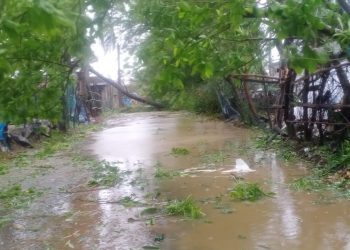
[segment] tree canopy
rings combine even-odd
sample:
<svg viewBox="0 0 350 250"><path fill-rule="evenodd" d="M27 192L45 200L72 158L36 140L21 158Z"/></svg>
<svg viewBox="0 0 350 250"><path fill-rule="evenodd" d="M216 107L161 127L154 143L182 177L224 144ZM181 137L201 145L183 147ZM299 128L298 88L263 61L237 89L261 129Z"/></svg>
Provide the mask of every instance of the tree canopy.
<svg viewBox="0 0 350 250"><path fill-rule="evenodd" d="M170 105L188 105L189 94L195 99L206 100L205 93L214 93L212 88L232 74L245 73L267 73L272 56L277 56L282 67L287 67L299 74L303 72L312 73L328 65L347 60L349 51L350 27L349 16L336 1L312 0L308 1L292 0L277 1L273 0L260 1L192 0L69 0L56 1L52 0L21 0L17 1L1 1L0 6L0 89L1 119L22 122L35 117L55 119L59 119L62 108L62 100L67 84L73 81L75 71L93 60L93 54L89 46L99 37L105 44L121 43L134 52L139 61L134 71L136 77L148 94Z"/></svg>
<svg viewBox="0 0 350 250"><path fill-rule="evenodd" d="M34 118L44 118L59 121L62 111L63 97L67 84L72 83L77 69L94 58L90 48L90 44L103 33L103 22L101 18L109 11L112 1L98 1L64 0L60 1L48 0L29 0L5 1L0 2L0 107L0 119L17 123L22 123Z"/></svg>
<svg viewBox="0 0 350 250"><path fill-rule="evenodd" d="M141 43L138 55L144 65L143 77L150 76L153 88L157 91L165 90L169 87L176 89L182 89L187 77L198 75L203 81L215 77L222 77L233 72L252 71L259 71L268 60L272 48L277 48L282 61L284 61L300 74L304 69L313 72L321 65L326 64L331 59L347 57L348 44L349 16L333 1L312 0L307 2L294 0L261 2L257 1L154 1L150 1L135 1L131 11L133 19L137 20L147 31L146 39Z"/></svg>

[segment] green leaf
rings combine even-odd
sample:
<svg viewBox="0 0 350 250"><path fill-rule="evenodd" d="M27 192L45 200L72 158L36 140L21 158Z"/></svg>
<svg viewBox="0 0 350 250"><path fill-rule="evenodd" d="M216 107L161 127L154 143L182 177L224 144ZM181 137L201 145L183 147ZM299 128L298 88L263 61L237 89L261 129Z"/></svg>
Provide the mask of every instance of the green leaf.
<svg viewBox="0 0 350 250"><path fill-rule="evenodd" d="M214 67L212 63L209 62L205 64L204 70L201 75L202 79L208 79L212 77L213 75Z"/></svg>
<svg viewBox="0 0 350 250"><path fill-rule="evenodd" d="M180 90L184 89L184 87L183 83L181 79L174 79L173 82L174 87L179 90Z"/></svg>
<svg viewBox="0 0 350 250"><path fill-rule="evenodd" d="M173 52L173 56L176 57L178 55L179 49L176 47L174 47Z"/></svg>
<svg viewBox="0 0 350 250"><path fill-rule="evenodd" d="M2 21L2 29L13 39L17 39L19 36L19 31L18 33L19 25L19 24L11 20L7 19L6 19ZM1 29L1 25L0 27Z"/></svg>
<svg viewBox="0 0 350 250"><path fill-rule="evenodd" d="M7 72L9 71L11 67L8 61L3 58L0 57L0 72L3 73Z"/></svg>

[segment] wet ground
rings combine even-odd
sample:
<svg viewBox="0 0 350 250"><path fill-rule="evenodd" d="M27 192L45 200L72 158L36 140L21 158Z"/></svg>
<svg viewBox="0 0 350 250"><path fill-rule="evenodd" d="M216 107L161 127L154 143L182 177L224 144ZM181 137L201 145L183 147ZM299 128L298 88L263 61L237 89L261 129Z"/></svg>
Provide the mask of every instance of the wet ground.
<svg viewBox="0 0 350 250"><path fill-rule="evenodd" d="M107 122L107 128L93 136L92 143L86 143L84 155L93 155L101 160L112 162L120 171L122 177L120 182L116 187L105 189L88 189L84 186L89 175L87 169L76 167L73 171L68 161L60 167L56 167L39 177L47 187L51 185L50 192L37 199L28 210L18 211L12 223L0 230L0 249L142 249L146 247L157 246L161 249L215 250L236 249L350 249L350 201L330 199L324 194L311 194L293 191L288 184L295 179L308 173L304 163L282 164L272 152L260 152L252 147L253 132L247 129L235 127L229 123L182 113L155 112L149 113L125 114ZM193 197L199 204L206 216L199 221L167 216L162 213L151 215L143 214L144 209L151 207L161 207L169 200ZM247 181L259 183L265 191L275 193L274 198L266 197L256 202L233 202L228 195L236 180L242 178ZM232 170L238 158L243 159L255 172L243 174L234 174L228 170ZM155 178L156 169L166 171L176 171L177 175L170 178ZM187 148L189 155L177 155L171 152L175 148ZM58 157L65 160L64 156L55 156L59 163ZM164 234L164 239L158 237ZM160 243L154 241L159 238Z"/></svg>

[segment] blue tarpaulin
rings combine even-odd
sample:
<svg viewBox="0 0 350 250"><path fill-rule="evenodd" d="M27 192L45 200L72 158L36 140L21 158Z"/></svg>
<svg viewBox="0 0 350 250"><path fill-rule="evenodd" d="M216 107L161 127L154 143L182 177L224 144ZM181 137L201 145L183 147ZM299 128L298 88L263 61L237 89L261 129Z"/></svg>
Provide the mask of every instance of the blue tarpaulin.
<svg viewBox="0 0 350 250"><path fill-rule="evenodd" d="M89 118L88 113L84 104L76 95L76 91L74 85L70 84L67 88L66 93L66 98L67 110L69 117L69 118L72 122L87 123L89 122Z"/></svg>
<svg viewBox="0 0 350 250"><path fill-rule="evenodd" d="M0 122L0 140L5 140L7 137L7 124L3 123Z"/></svg>

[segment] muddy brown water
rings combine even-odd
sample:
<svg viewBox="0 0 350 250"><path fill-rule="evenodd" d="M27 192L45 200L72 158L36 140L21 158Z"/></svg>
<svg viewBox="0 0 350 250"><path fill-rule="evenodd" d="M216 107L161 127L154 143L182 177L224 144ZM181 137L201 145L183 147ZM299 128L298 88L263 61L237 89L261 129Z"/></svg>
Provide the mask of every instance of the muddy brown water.
<svg viewBox="0 0 350 250"><path fill-rule="evenodd" d="M273 152L261 152L252 147L253 132L249 129L234 127L232 124L182 113L155 112L149 113L125 114L108 122L107 128L93 136L92 144L87 145L87 153L95 155L100 159L112 162L121 169L123 178L120 184L113 188L73 194L65 197L56 197L56 203L46 210L48 217L40 219L40 224L31 231L10 227L0 239L0 249L142 249L146 246L158 246L162 249L176 250L277 249L350 249L350 202L345 200L328 199L327 194L312 194L290 190L289 182L308 173L304 163L282 164ZM142 216L142 211L148 207L160 207L168 200L186 198L190 196L196 200L205 214L205 218L198 220L191 220L159 214L152 217ZM276 193L273 198L265 198L256 202L233 202L228 195L230 189L238 178L259 183L265 191ZM255 172L234 175L224 171L233 169L237 158L243 159ZM179 171L182 175L171 178L153 178L157 167L164 170ZM116 202L124 197L130 197L141 204L128 207ZM177 156L171 153L174 147L187 148L190 153L184 156ZM159 244L153 240L162 233L166 237ZM25 227L28 221L22 221L21 227Z"/></svg>

